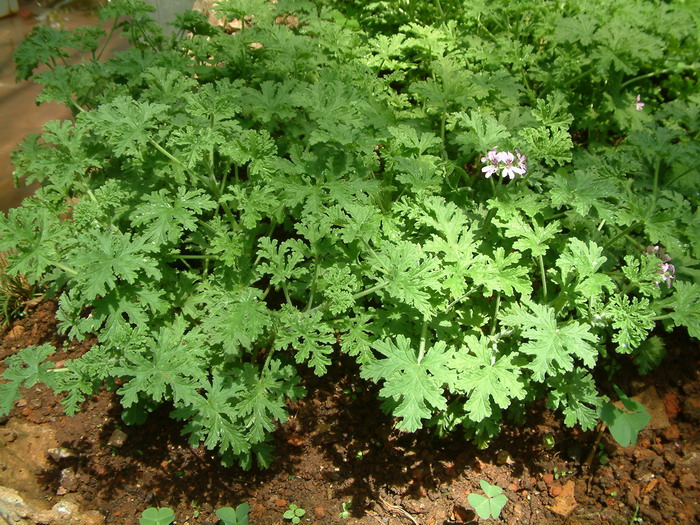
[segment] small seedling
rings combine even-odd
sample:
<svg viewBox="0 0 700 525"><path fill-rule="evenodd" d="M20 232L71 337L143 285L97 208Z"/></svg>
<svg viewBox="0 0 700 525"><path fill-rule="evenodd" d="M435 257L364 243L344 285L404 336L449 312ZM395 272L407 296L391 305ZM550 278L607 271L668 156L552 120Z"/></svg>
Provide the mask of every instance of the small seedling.
<svg viewBox="0 0 700 525"><path fill-rule="evenodd" d="M473 493L468 496L468 501L481 519L498 518L502 509L505 505L507 501L506 496L502 493L503 489L497 486L491 484L484 480L480 480L480 485L486 496L479 494Z"/></svg>
<svg viewBox="0 0 700 525"><path fill-rule="evenodd" d="M350 502L343 502L341 505L341 511L339 515L340 519L348 519L350 516L350 510L352 506L352 501L348 501Z"/></svg>
<svg viewBox="0 0 700 525"><path fill-rule="evenodd" d="M221 508L216 511L216 516L222 521L223 525L248 525L249 515L249 503L242 503L234 509L231 507L225 507Z"/></svg>
<svg viewBox="0 0 700 525"><path fill-rule="evenodd" d="M297 524L301 522L301 517L305 515L306 511L302 508L299 507L295 504L290 504L289 508L283 515L284 518L291 521L293 524Z"/></svg>
<svg viewBox="0 0 700 525"><path fill-rule="evenodd" d="M560 470L555 466L553 469L553 475L555 480L559 480L559 479L567 476L573 474L573 470Z"/></svg>
<svg viewBox="0 0 700 525"><path fill-rule="evenodd" d="M638 433L647 425L650 420L650 415L644 406L640 403L629 398L615 385L613 385L616 392L626 410L622 410L610 403L606 403L599 408L599 415L601 419L608 427L614 439L623 447L636 444Z"/></svg>
<svg viewBox="0 0 700 525"><path fill-rule="evenodd" d="M171 509L166 507L162 508L155 508L151 507L143 511L141 518L139 520L139 525L169 525L174 522L175 516L174 511Z"/></svg>
<svg viewBox="0 0 700 525"><path fill-rule="evenodd" d="M545 434L543 437L543 444L545 449L550 450L555 447L555 439L553 435L551 434Z"/></svg>

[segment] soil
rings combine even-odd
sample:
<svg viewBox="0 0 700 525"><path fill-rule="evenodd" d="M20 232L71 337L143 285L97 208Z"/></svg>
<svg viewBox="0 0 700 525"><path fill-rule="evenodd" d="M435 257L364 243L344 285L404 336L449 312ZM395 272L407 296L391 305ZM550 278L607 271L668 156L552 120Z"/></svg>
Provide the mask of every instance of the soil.
<svg viewBox="0 0 700 525"><path fill-rule="evenodd" d="M508 524L623 524L646 523L683 524L700 522L700 439L700 384L698 344L684 337L667 338L670 352L661 367L642 379L622 370L614 379L625 392L637 394L653 416L650 425L640 433L636 446L620 448L606 432L582 432L562 426L560 419L541 406L533 407L525 424L507 426L498 440L485 450L479 450L457 435L439 440L426 431L408 435L395 430L392 419L380 411L375 386L360 382L354 365L340 357L327 376L319 379L310 374L303 379L309 396L289 406L290 420L275 431L276 461L269 469L248 471L222 467L214 454L201 446L193 449L180 434L181 424L169 419L167 407L152 415L144 425L128 427L121 420L117 395L105 389L90 398L76 416L64 416L57 397L40 385L24 390L11 415L0 424L0 483L53 505L68 494L85 509L98 510L107 524L136 524L143 509L154 506L173 508L179 524L218 524L214 511L219 507L250 503L250 524L284 524L283 514L292 502L307 511L300 523L340 525L448 525L480 522L466 499L471 492L481 493L479 483L482 479L503 488L508 500L499 519ZM47 301L32 305L25 316L0 332L0 360L29 345L53 343L58 350L51 358L57 362L82 355L90 344L70 341L56 332L55 303ZM347 519L340 517L342 503L352 502ZM589 467L585 462L591 451L596 452Z"/></svg>

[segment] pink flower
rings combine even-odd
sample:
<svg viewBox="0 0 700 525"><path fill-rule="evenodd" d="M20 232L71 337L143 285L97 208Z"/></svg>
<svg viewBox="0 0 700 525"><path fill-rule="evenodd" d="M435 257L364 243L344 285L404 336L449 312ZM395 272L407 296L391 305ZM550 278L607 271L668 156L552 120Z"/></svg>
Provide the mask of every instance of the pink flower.
<svg viewBox="0 0 700 525"><path fill-rule="evenodd" d="M637 94L636 99L635 108L637 111L641 111L645 105L645 103L641 102L641 95L639 94Z"/></svg>
<svg viewBox="0 0 700 525"><path fill-rule="evenodd" d="M481 169L487 179L500 173L501 177L514 179L518 175L524 175L527 171L526 156L516 149L517 159L515 154L511 152L497 152L497 147L493 147L485 156L481 158L481 162L487 164Z"/></svg>
<svg viewBox="0 0 700 525"><path fill-rule="evenodd" d="M672 281L675 280L675 265L670 264L671 258L660 246L657 245L653 246L648 246L644 253L648 255L654 255L660 259L659 268L657 271L658 277L654 282L658 287L661 282L665 282L669 288L672 286Z"/></svg>

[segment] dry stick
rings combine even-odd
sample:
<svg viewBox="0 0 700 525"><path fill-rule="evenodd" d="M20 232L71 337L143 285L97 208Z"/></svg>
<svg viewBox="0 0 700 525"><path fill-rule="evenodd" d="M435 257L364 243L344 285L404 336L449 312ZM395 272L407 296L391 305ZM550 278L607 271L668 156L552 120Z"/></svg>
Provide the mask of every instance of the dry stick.
<svg viewBox="0 0 700 525"><path fill-rule="evenodd" d="M401 507L389 503L380 496L379 499L384 506L391 512L397 513L407 518L415 525L420 525L418 521L414 517Z"/></svg>
<svg viewBox="0 0 700 525"><path fill-rule="evenodd" d="M593 461L599 443L606 428L606 424L601 421L598 426L598 431L595 440L583 465L585 467L590 471L592 466ZM590 485L593 478L593 474L591 473L587 482L586 487L586 493L588 494L590 491Z"/></svg>

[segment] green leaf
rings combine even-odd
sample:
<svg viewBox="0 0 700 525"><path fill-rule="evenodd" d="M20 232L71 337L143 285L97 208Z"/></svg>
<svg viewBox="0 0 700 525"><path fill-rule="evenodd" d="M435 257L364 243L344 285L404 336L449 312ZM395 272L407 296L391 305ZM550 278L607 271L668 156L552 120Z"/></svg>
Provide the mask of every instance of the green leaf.
<svg viewBox="0 0 700 525"><path fill-rule="evenodd" d="M90 112L84 112L79 115L77 121L105 140L108 144L112 145L114 154L118 156L132 156L140 159L143 155L147 146L152 149L150 131L158 127L162 119L166 119L167 105L136 101L130 97L122 95Z"/></svg>
<svg viewBox="0 0 700 525"><path fill-rule="evenodd" d="M568 276L573 273L577 274L576 287L577 293L586 298L602 295L604 288L611 292L614 288L612 280L609 276L599 273L607 258L601 254L604 249L591 240L587 244L577 238L570 238L565 250L557 261L557 266L560 270L565 283Z"/></svg>
<svg viewBox="0 0 700 525"><path fill-rule="evenodd" d="M139 520L139 525L167 525L172 524L175 518L175 514L173 510L169 508L154 508L152 507L145 510Z"/></svg>
<svg viewBox="0 0 700 525"><path fill-rule="evenodd" d="M599 414L601 419L608 427L615 440L623 447L636 444L638 433L650 422L650 415L644 406L640 403L629 398L616 386L614 387L626 410L622 410L611 403L607 403L601 406L599 410Z"/></svg>
<svg viewBox="0 0 700 525"><path fill-rule="evenodd" d="M444 385L453 382L456 374L450 367L452 353L443 341L438 342L423 355L418 356L407 338L399 334L394 341L387 339L375 342L373 346L384 358L375 360L364 366L360 375L376 382L385 380L379 395L388 398L392 398L398 403L393 414L401 419L397 427L412 432L422 427L421 420L430 418L434 410L444 410L447 405L443 395Z"/></svg>
<svg viewBox="0 0 700 525"><path fill-rule="evenodd" d="M648 299L636 297L630 298L624 295L617 295L612 297L604 312L612 318L612 325L614 329L618 330L613 336L612 340L618 344L618 352L627 354L637 348L646 338L649 332L656 324L653 319L654 311L650 306Z"/></svg>
<svg viewBox="0 0 700 525"><path fill-rule="evenodd" d="M514 355L499 355L495 348L491 346L488 339L484 337L465 336L465 347L455 353L455 357L452 366L458 372L455 384L455 388L465 393L468 398L463 405L471 420L478 422L492 415L492 402L504 409L509 407L513 398L523 399L526 394L519 367L513 363Z"/></svg>
<svg viewBox="0 0 700 525"><path fill-rule="evenodd" d="M191 231L195 230L197 226L197 216L206 210L213 210L217 205L201 190L188 191L182 186L177 189L177 195L171 195L164 189L149 194L142 198L143 203L135 209L132 215L133 225L140 226L146 225L143 232L145 239L155 241L158 245L166 242L175 243L179 240L184 230Z"/></svg>
<svg viewBox="0 0 700 525"><path fill-rule="evenodd" d="M275 429L276 422L283 423L287 421L286 403L287 399L294 401L304 394L304 389L296 386L299 380L291 366L283 366L279 360L272 359L268 368L260 372L257 367L247 363L243 365L240 375L233 380L233 387L230 392L236 392L235 409L239 418L244 421L249 434L250 443L256 443L264 441L269 433Z"/></svg>
<svg viewBox="0 0 700 525"><path fill-rule="evenodd" d="M502 144L510 138L510 134L505 126L501 125L494 117L488 114L482 114L479 110L474 110L467 113L461 112L454 115L455 123L469 131L456 136L453 140L461 146L461 150L463 154L469 157L478 153L484 153L496 146Z"/></svg>
<svg viewBox="0 0 700 525"><path fill-rule="evenodd" d="M541 127L537 128L526 128L519 131L520 138L526 143L521 149L526 152L531 159L542 159L548 166L560 165L564 165L572 160L572 155L573 144L570 134L559 128L552 128Z"/></svg>
<svg viewBox="0 0 700 525"><path fill-rule="evenodd" d="M487 519L491 518L498 519L501 511L507 502L507 497L502 492L504 491L499 487L491 484L484 480L480 480L480 485L486 496L473 493L468 495L468 502L475 510L481 519Z"/></svg>
<svg viewBox="0 0 700 525"><path fill-rule="evenodd" d="M52 383L49 370L54 364L46 361L47 357L55 352L55 348L48 343L37 347L33 346L21 350L16 354L5 359L4 364L7 368L0 377L7 382L0 384L0 415L7 415L11 410L15 400L19 398L19 388L23 386L30 387L39 382Z"/></svg>
<svg viewBox="0 0 700 525"><path fill-rule="evenodd" d="M129 234L124 234L117 230L104 232L96 231L91 234L86 234L79 239L90 249L82 247L74 253L72 259L76 273L71 280L80 287L86 299L93 299L106 294L110 290L115 289L121 280L131 284L136 282L143 275L153 279L159 279L161 274L156 261L145 254L154 251L154 246L142 237L133 237Z"/></svg>
<svg viewBox="0 0 700 525"><path fill-rule="evenodd" d="M534 220L527 222L519 212L511 214L505 214L497 213L498 219L493 221L496 225L504 229L504 236L517 239L513 244L513 248L522 252L526 250L530 250L533 257L544 255L548 248L548 243L562 230L559 221L553 221L542 227L538 222Z"/></svg>
<svg viewBox="0 0 700 525"><path fill-rule="evenodd" d="M533 371L533 380L543 382L546 376L558 375L562 371L572 371L574 367L574 358L580 358L586 366L591 368L595 366L596 348L590 343L597 343L597 338L590 330L590 324L571 321L563 325L558 325L553 307L538 304L527 301L523 303L533 312L531 313L520 305L513 304L501 316L501 320L505 325L520 328L523 336L528 341L520 346L519 351L533 358L526 367Z"/></svg>
<svg viewBox="0 0 700 525"><path fill-rule="evenodd" d="M313 368L316 375L320 376L326 373L327 367L331 362L329 355L333 352L332 344L336 342L333 330L325 323L321 321L322 315L321 311L309 313L302 312L292 307L286 306L282 309L278 333L274 345L278 349L285 349L291 346L295 351L295 362L300 363L307 361Z"/></svg>
<svg viewBox="0 0 700 525"><path fill-rule="evenodd" d="M506 254L504 248L498 247L494 253L493 258L482 256L475 260L468 275L473 278L475 284L483 286L485 295L495 292L502 292L510 296L516 291L524 296L529 296L532 291L532 284L527 277L529 273L527 266L517 264L522 257L518 252L514 252Z"/></svg>
<svg viewBox="0 0 700 525"><path fill-rule="evenodd" d="M188 405L198 399L197 390L201 388L206 377L202 367L202 363L198 355L201 351L197 346L202 344L202 338L197 331L187 331L186 321L178 317L172 324L161 329L157 337L150 341L146 349L126 349L121 364L115 370L116 374L130 379L116 392L122 396L122 406L129 407L145 397L158 403L171 398L177 405L181 404Z"/></svg>
<svg viewBox="0 0 700 525"><path fill-rule="evenodd" d="M577 368L572 371L549 378L546 384L551 388L547 400L547 406L562 411L565 417L564 422L569 427L579 424L583 430L589 430L595 427L597 423L597 410L602 404L602 399L598 394L596 386L591 375L582 368Z"/></svg>
<svg viewBox="0 0 700 525"><path fill-rule="evenodd" d="M224 522L224 525L248 525L249 515L249 503L242 503L234 509L231 507L222 507L215 511L216 516Z"/></svg>
<svg viewBox="0 0 700 525"><path fill-rule="evenodd" d="M675 326L683 326L687 327L689 335L700 340L700 284L694 283L688 283L684 281L676 281L674 284L674 293L671 299L665 302L664 306L672 309L670 316Z"/></svg>
<svg viewBox="0 0 700 525"><path fill-rule="evenodd" d="M415 308L425 316L432 317L435 313L435 309L430 303L430 293L425 289L440 290L440 283L438 279L439 271L439 260L432 256L425 254L418 245L405 241L394 244L388 244L380 251L374 252L368 257L368 261L383 274L382 278L387 282L386 290L389 295L398 300Z"/></svg>

